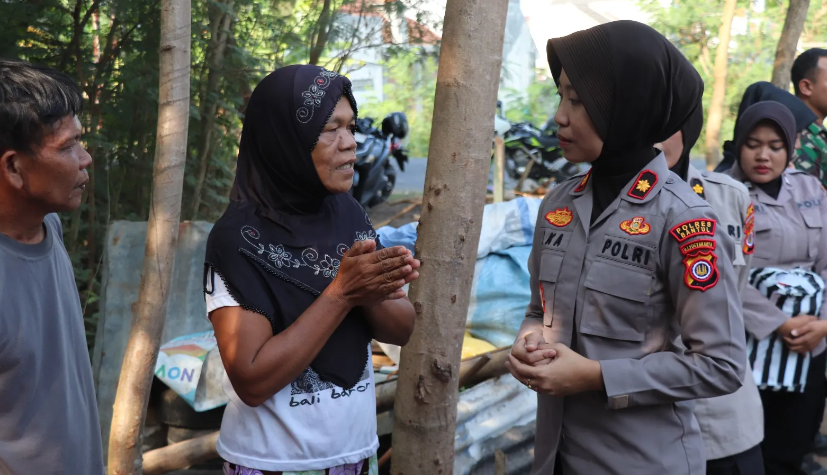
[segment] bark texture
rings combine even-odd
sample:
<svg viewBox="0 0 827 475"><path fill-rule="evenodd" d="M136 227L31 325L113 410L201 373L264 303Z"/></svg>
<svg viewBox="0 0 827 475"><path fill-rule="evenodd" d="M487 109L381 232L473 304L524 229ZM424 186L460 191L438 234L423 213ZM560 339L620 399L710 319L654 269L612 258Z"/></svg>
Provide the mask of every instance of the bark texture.
<svg viewBox="0 0 827 475"><path fill-rule="evenodd" d="M791 78L791 68L795 58L797 46L803 30L811 0L790 0L782 32L777 46L771 82L775 86L785 90L789 90Z"/></svg>
<svg viewBox="0 0 827 475"><path fill-rule="evenodd" d="M708 112L708 120L706 126L706 157L707 167L711 169L715 167L720 160L721 152L721 142L720 137L726 88L728 64L728 51L730 40L732 23L737 3L737 0L726 0L718 35L718 44L714 66L714 76L713 93Z"/></svg>
<svg viewBox="0 0 827 475"><path fill-rule="evenodd" d="M502 60L502 48L508 0L448 0L445 14L428 163L416 251L417 256L422 260L421 277L411 285L410 297L417 314L415 331L408 345L403 348L394 412L394 448L391 472L395 475L447 475L453 473L458 384L462 342L479 239L491 152L495 106Z"/></svg>
<svg viewBox="0 0 827 475"><path fill-rule="evenodd" d="M132 327L124 358L114 405L109 445L108 475L129 475L142 473L141 460L142 431L153 373L162 334L174 264L174 260L181 210L181 201L186 153L189 110L190 80L191 0L161 0L161 24L158 125L147 239L138 300L134 306Z"/></svg>

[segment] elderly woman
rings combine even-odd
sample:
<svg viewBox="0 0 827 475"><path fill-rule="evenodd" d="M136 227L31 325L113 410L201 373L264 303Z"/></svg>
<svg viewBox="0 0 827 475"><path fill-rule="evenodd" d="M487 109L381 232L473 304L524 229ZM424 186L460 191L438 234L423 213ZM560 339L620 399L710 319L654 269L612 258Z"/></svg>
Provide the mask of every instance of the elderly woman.
<svg viewBox="0 0 827 475"><path fill-rule="evenodd" d="M382 249L364 209L347 193L353 182L356 143L353 136L357 111L349 79L318 67L307 65L284 67L266 77L253 91L244 121L236 177L229 206L210 234L206 251L205 290L208 311L228 378L224 387L230 398L223 420L217 450L225 461L225 474L263 475L300 473L306 475L377 473L377 437L370 346L372 338L404 346L412 331L415 314L401 287L417 278L419 264L404 247Z"/></svg>
<svg viewBox="0 0 827 475"><path fill-rule="evenodd" d="M563 98L554 118L567 161L592 164L590 173L552 188L541 204L529 265L532 297L508 364L513 376L539 393L533 475L699 475L705 473L704 449L695 415L693 399L725 395L740 387L746 359L742 317L733 263L734 243L723 230L713 209L669 168L663 154L653 146L679 131L699 105L704 83L684 56L654 29L636 22L619 20L548 42L549 66Z"/></svg>
<svg viewBox="0 0 827 475"><path fill-rule="evenodd" d="M765 430L762 450L766 474L802 474L801 465L819 427L825 404L825 338L827 331L826 311L821 303L827 271L827 240L822 230L827 217L827 197L818 179L805 173L787 168L795 147L796 129L794 116L785 106L777 102L767 101L750 106L740 117L735 135L736 163L728 173L748 186L754 207L754 249L751 278L744 297L744 324L749 335L756 343L750 353L754 376L759 386L764 410ZM788 285L789 274L800 275L806 279L804 285ZM792 294L787 290L799 289Z"/></svg>

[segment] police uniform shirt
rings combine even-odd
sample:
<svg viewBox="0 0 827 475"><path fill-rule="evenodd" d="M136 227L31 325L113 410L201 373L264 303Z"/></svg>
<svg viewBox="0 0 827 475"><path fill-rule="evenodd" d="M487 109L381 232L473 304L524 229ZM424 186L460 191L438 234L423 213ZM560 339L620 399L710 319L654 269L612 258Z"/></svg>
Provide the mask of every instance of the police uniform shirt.
<svg viewBox="0 0 827 475"><path fill-rule="evenodd" d="M696 401L695 413L701 430L707 461L739 454L756 446L762 441L764 432L762 403L759 392L751 373L747 371L743 379L743 386L734 393L713 398L703 398ZM754 245L754 210L747 187L728 175L700 170L690 166L688 171L687 182L696 194L709 203L719 216L718 226L734 241L735 254L733 261L742 300L748 280Z"/></svg>
<svg viewBox="0 0 827 475"><path fill-rule="evenodd" d="M664 157L661 153L633 180L590 227L592 192L588 175L562 183L550 191L541 204L529 266L532 295L526 318L542 320L545 341L566 344L587 358L600 361L605 391L586 392L565 398L539 395L534 474L552 474L558 448L567 475L610 474L663 475L702 474L705 470L705 457L698 424L693 414L693 399L718 396L735 391L741 384L746 361L741 310L738 299L729 298L739 292L733 267L734 244L719 224L718 216L685 182L669 171Z"/></svg>
<svg viewBox="0 0 827 475"><path fill-rule="evenodd" d="M825 192L817 178L798 170L786 169L782 176L782 184L777 198L772 198L756 186L747 183L755 211L754 227L755 235L755 249L752 268L774 267L784 269L803 268L817 273L827 281L827 240L822 232L823 224L827 219L827 204ZM744 303L744 323L747 331L759 340L766 338L790 317L781 311L755 288L747 286ZM728 172L737 180L747 180L737 165ZM823 340L813 352L813 357L821 354L826 348ZM819 318L824 319L827 314L827 309L822 308Z"/></svg>

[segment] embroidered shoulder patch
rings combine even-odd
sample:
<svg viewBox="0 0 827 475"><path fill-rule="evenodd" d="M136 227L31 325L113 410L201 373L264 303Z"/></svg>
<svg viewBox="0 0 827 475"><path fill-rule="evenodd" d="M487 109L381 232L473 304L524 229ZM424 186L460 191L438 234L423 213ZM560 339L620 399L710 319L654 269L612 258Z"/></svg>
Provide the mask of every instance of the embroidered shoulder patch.
<svg viewBox="0 0 827 475"><path fill-rule="evenodd" d="M643 170L638 176L635 182L628 192L628 196L636 199L643 200L655 186L658 180L657 174L650 170Z"/></svg>
<svg viewBox="0 0 827 475"><path fill-rule="evenodd" d="M545 219L551 224L557 227L565 227L572 221L573 217L573 213L566 206L562 209L558 209L545 215Z"/></svg>
<svg viewBox="0 0 827 475"><path fill-rule="evenodd" d="M695 252L702 251L714 251L716 248L716 242L711 239L701 239L694 241L690 242L681 246L680 250L683 255L688 255Z"/></svg>
<svg viewBox="0 0 827 475"><path fill-rule="evenodd" d="M701 180L697 178L693 178L690 182L690 185L695 193L703 199L705 199L705 194L703 184Z"/></svg>
<svg viewBox="0 0 827 475"><path fill-rule="evenodd" d="M573 191L578 193L584 191L588 182L589 181L592 170L590 168L589 170L586 174L581 180L578 185Z"/></svg>
<svg viewBox="0 0 827 475"><path fill-rule="evenodd" d="M714 236L716 221L712 219L696 219L681 223L671 229L670 234L680 243L681 243L695 236L700 236L705 235L710 236Z"/></svg>
<svg viewBox="0 0 827 475"><path fill-rule="evenodd" d="M718 281L717 257L712 251L701 251L686 256L683 261L685 266L684 283L689 288L699 290L703 292L715 286Z"/></svg>
<svg viewBox="0 0 827 475"><path fill-rule="evenodd" d="M742 250L745 255L749 255L754 253L754 237L755 239L754 222L755 218L754 213L755 212L754 205L750 202L744 224L744 239L742 247Z"/></svg>
<svg viewBox="0 0 827 475"><path fill-rule="evenodd" d="M623 231L631 235L644 235L650 233L651 226L647 223L645 221L643 217L638 216L633 218L632 220L628 220L621 222L620 227Z"/></svg>

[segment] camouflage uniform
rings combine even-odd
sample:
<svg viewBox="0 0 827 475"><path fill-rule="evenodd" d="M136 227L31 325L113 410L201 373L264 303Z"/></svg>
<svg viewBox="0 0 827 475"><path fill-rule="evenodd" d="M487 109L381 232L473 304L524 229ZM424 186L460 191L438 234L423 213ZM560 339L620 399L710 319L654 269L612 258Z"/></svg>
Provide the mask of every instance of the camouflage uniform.
<svg viewBox="0 0 827 475"><path fill-rule="evenodd" d="M806 129L802 131L800 139L801 145L797 152L794 162L794 167L818 178L823 186L827 187L827 131L825 127L813 121Z"/></svg>

